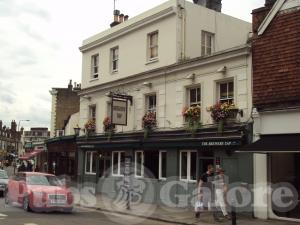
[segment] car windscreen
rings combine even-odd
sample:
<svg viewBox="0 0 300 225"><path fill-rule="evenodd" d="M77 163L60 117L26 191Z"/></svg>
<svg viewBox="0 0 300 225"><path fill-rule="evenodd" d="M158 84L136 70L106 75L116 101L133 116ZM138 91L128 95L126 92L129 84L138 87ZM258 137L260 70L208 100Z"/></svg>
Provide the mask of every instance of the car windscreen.
<svg viewBox="0 0 300 225"><path fill-rule="evenodd" d="M3 179L8 179L8 177L7 172L2 170L1 172L0 170L0 178Z"/></svg>
<svg viewBox="0 0 300 225"><path fill-rule="evenodd" d="M28 176L26 180L27 180L27 184L32 185L37 185L54 186L62 186L62 182L59 180L54 176L36 175L32 175L34 176Z"/></svg>

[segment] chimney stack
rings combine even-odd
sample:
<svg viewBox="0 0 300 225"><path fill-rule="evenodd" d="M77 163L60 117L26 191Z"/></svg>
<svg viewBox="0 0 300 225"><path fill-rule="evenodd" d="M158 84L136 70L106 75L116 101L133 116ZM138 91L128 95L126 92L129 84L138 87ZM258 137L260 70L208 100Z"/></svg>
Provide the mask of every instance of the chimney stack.
<svg viewBox="0 0 300 225"><path fill-rule="evenodd" d="M221 12L222 4L222 0L193 0L194 4L197 4L210 9L214 10L218 12Z"/></svg>
<svg viewBox="0 0 300 225"><path fill-rule="evenodd" d="M265 0L265 6L270 8L275 4L276 0Z"/></svg>
<svg viewBox="0 0 300 225"><path fill-rule="evenodd" d="M126 15L124 17L124 21L127 21L129 17L130 16Z"/></svg>
<svg viewBox="0 0 300 225"><path fill-rule="evenodd" d="M119 19L120 11L118 10L114 10L113 13L114 17L114 21L110 24L110 27L113 27L119 24Z"/></svg>

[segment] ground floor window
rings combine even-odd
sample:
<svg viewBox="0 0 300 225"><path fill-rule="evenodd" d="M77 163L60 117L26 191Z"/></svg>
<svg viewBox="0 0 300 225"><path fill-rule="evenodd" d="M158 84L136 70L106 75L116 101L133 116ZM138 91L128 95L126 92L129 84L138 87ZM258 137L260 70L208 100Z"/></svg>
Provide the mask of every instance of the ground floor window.
<svg viewBox="0 0 300 225"><path fill-rule="evenodd" d="M300 153L274 153L269 156L270 167L271 183L275 185L279 183L286 182L292 185L298 193L298 205L289 210L281 211L277 210L275 205L272 203L272 209L275 214L280 217L284 217L300 219L300 194L299 196L300 190Z"/></svg>
<svg viewBox="0 0 300 225"><path fill-rule="evenodd" d="M85 161L85 173L88 174L96 174L96 164L97 156L96 152L92 151L88 151L86 152Z"/></svg>
<svg viewBox="0 0 300 225"><path fill-rule="evenodd" d="M196 169L197 159L197 152L195 151L180 151L180 180L187 181L196 181L197 167Z"/></svg>
<svg viewBox="0 0 300 225"><path fill-rule="evenodd" d="M113 152L112 153L112 164L113 166L112 171L112 175L115 176L119 176L123 175L123 168L125 157L125 152L121 151L115 151Z"/></svg>
<svg viewBox="0 0 300 225"><path fill-rule="evenodd" d="M138 177L143 177L144 175L144 152L142 151L136 151L135 154L135 176Z"/></svg>
<svg viewBox="0 0 300 225"><path fill-rule="evenodd" d="M157 150L153 151L144 151L144 165L146 172L145 176L150 177L148 178L158 179L159 175L159 151Z"/></svg>

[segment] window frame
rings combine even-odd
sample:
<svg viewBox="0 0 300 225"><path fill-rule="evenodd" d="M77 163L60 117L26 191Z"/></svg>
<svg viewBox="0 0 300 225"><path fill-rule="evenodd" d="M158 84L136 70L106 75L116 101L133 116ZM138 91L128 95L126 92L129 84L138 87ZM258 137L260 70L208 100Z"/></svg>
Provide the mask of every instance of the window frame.
<svg viewBox="0 0 300 225"><path fill-rule="evenodd" d="M91 77L92 81L94 79L98 79L99 77L99 53L92 55L91 58ZM95 68L97 68L97 73L95 73ZM97 60L94 59L96 58Z"/></svg>
<svg viewBox="0 0 300 225"><path fill-rule="evenodd" d="M212 55L214 51L215 41L215 34L204 30L202 30L201 33L201 56L205 56ZM208 45L208 38L210 38L210 45ZM210 49L210 52L208 52L208 49Z"/></svg>
<svg viewBox="0 0 300 225"><path fill-rule="evenodd" d="M85 154L85 174L92 175L96 175L97 167L95 172L93 172L93 164L94 154L96 158L97 156L96 157L97 152L95 151L86 151ZM87 161L88 157L87 156L89 152L90 154L90 159L88 160L90 160L89 164L91 165L89 165L90 169L91 170L87 171ZM96 168L96 165L95 166Z"/></svg>
<svg viewBox="0 0 300 225"><path fill-rule="evenodd" d="M198 181L196 180L192 180L191 177L191 153L194 152L195 152L197 156L196 155L196 160L197 158L198 160L198 155L197 150L180 150L180 154L179 167L179 177L180 181L188 182L192 183L196 183ZM182 153L187 153L187 177L186 179L182 179L182 173L181 175L182 167ZM197 167L197 160L196 161L196 169ZM197 175L197 170L196 173Z"/></svg>
<svg viewBox="0 0 300 225"><path fill-rule="evenodd" d="M234 103L235 96L234 91L235 90L234 85L234 80L232 79L229 80L221 81L217 83L217 102L222 103L226 102L229 103ZM227 97L225 98L221 99L221 85L223 84L227 84ZM230 99L229 94L229 83L232 83L232 88L233 88L232 92L232 96Z"/></svg>
<svg viewBox="0 0 300 225"><path fill-rule="evenodd" d="M187 104L189 107L193 105L193 106L198 105L201 107L202 101L202 94L201 85L198 85L196 86L187 87L186 89L187 93ZM191 103L191 90L193 90L196 89L196 99L197 97L197 89L199 89L200 96L200 100L195 102L196 103Z"/></svg>
<svg viewBox="0 0 300 225"><path fill-rule="evenodd" d="M121 156L123 152L125 155L125 151L112 151L112 159L111 168L112 166L111 175L114 177L121 177L125 175L123 174L121 174ZM118 154L118 158L117 171L118 171L116 175L114 172L114 154L116 153Z"/></svg>
<svg viewBox="0 0 300 225"><path fill-rule="evenodd" d="M119 69L119 46L115 46L117 47L114 47L110 49L111 55L111 73L117 73ZM116 62L116 69L114 69L114 62ZM115 54L116 52L117 50L117 54ZM116 56L118 57L115 57Z"/></svg>
<svg viewBox="0 0 300 225"><path fill-rule="evenodd" d="M158 179L161 180L166 180L167 178L167 174L166 177L163 177L162 174L162 153L165 153L166 155L166 160L167 158L167 151L165 150L160 150L159 153L159 175ZM167 166L166 164L165 167Z"/></svg>
<svg viewBox="0 0 300 225"><path fill-rule="evenodd" d="M144 176L144 151L138 150L139 151L135 151L135 157L134 164L135 166L134 165L135 171L135 177L138 178L143 178ZM141 153L141 175L137 175L137 154L140 153Z"/></svg>
<svg viewBox="0 0 300 225"><path fill-rule="evenodd" d="M158 60L158 54L159 56L158 51L159 47L158 42L159 34L158 30L152 32L147 34L147 61L154 61ZM157 36L156 38L156 42L158 43L152 44L151 42L152 38L155 34ZM151 56L152 54L152 49L155 49L156 47L156 54L155 56Z"/></svg>
<svg viewBox="0 0 300 225"><path fill-rule="evenodd" d="M157 94L155 93L148 93L150 94L146 94L145 97L145 110L146 114L148 112L152 112L156 113L157 107ZM149 106L150 108L150 97L152 97L155 96L155 108L150 109Z"/></svg>

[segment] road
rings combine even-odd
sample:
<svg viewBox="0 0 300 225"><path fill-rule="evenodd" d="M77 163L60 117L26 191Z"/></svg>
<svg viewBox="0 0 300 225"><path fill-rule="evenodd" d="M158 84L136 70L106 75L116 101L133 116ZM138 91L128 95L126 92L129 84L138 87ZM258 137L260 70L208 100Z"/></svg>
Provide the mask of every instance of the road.
<svg viewBox="0 0 300 225"><path fill-rule="evenodd" d="M156 221L150 220L146 220L139 218L128 216L108 213L104 213L100 211L96 210L80 208L75 208L74 212L70 214L58 213L32 213L23 211L23 209L18 207L4 204L4 199L0 197L0 224L3 225L116 225L120 224L124 225L129 224L158 225L170 225L170 223L164 223Z"/></svg>

